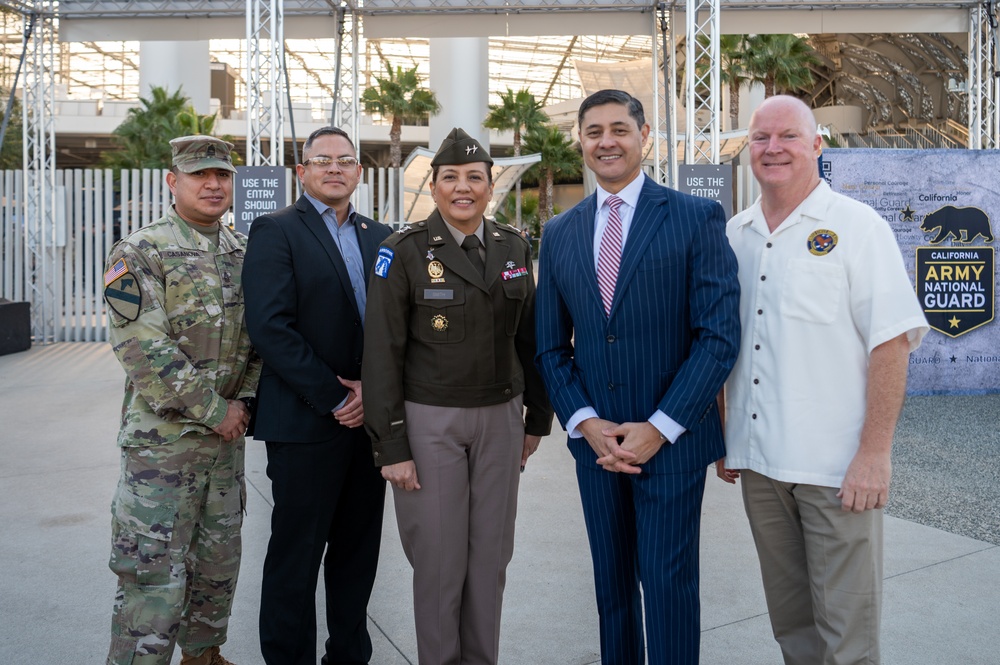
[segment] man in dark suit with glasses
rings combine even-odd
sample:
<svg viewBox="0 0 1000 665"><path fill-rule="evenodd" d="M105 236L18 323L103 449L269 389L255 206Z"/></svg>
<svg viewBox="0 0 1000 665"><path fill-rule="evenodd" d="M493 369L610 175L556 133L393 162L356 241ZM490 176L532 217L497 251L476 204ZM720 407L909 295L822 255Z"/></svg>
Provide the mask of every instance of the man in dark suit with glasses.
<svg viewBox="0 0 1000 665"><path fill-rule="evenodd" d="M367 280L380 243L391 233L389 227L357 214L349 200L362 176L355 147L346 132L328 126L313 133L304 144L303 162L295 167L305 191L294 205L256 219L252 224L243 275L250 338L265 364L257 399L255 438L266 441L273 502L270 539L264 566L260 615L261 650L268 665L315 665L316 625L315 592L321 562L324 568L328 636L323 663L367 663L372 653L366 613L377 566L385 490L384 481L372 461L370 441L363 427L361 367Z"/></svg>

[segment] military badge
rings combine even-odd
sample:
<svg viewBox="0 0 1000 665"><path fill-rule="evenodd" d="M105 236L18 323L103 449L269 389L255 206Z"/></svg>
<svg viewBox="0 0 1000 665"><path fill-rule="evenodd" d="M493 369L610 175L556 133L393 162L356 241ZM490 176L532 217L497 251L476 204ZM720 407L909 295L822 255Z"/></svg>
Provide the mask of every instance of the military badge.
<svg viewBox="0 0 1000 665"><path fill-rule="evenodd" d="M443 240L442 236L433 236L432 239L433 242L439 242Z"/></svg>
<svg viewBox="0 0 1000 665"><path fill-rule="evenodd" d="M106 285L104 293L105 299L111 309L126 320L135 321L138 317L142 304L142 297L137 278L128 270ZM106 279L114 270L114 266L106 275ZM118 262L124 264L124 259Z"/></svg>
<svg viewBox="0 0 1000 665"><path fill-rule="evenodd" d="M513 269L516 267L516 263L513 261L507 261L505 265L505 267L509 270Z"/></svg>
<svg viewBox="0 0 1000 665"><path fill-rule="evenodd" d="M436 260L432 260L428 265L428 275L433 279L437 279L441 278L444 274L444 267L442 263Z"/></svg>
<svg viewBox="0 0 1000 665"><path fill-rule="evenodd" d="M428 261L433 261L435 257L432 250L428 250L426 257Z"/></svg>
<svg viewBox="0 0 1000 665"><path fill-rule="evenodd" d="M501 274L503 280L506 281L517 278L525 277L528 275L528 271L526 267L517 268L503 271Z"/></svg>
<svg viewBox="0 0 1000 665"><path fill-rule="evenodd" d="M448 326L448 319L443 315L439 314L432 317L431 321L431 325L432 329L436 332L443 332L447 330Z"/></svg>
<svg viewBox="0 0 1000 665"><path fill-rule="evenodd" d="M408 225L404 225L404 226L400 228L396 233L403 234L410 230L410 226Z"/></svg>
<svg viewBox="0 0 1000 665"><path fill-rule="evenodd" d="M375 275L382 278L387 278L388 272L394 257L394 252L391 248L383 247L379 247L378 254L375 262L374 271Z"/></svg>
<svg viewBox="0 0 1000 665"><path fill-rule="evenodd" d="M835 247L838 241L837 235L829 230L821 229L812 233L807 240L807 248L813 255L822 256L829 254Z"/></svg>

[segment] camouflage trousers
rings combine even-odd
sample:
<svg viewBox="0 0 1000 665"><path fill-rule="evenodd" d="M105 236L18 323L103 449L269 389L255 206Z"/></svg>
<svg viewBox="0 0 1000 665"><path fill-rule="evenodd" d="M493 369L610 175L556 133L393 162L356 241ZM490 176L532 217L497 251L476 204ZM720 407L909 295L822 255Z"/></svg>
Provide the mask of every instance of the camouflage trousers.
<svg viewBox="0 0 1000 665"><path fill-rule="evenodd" d="M108 665L169 665L177 641L184 652L194 655L225 642L229 617L240 565L242 516L245 503L244 460L244 439L226 443L217 435L189 435L171 444L121 448L121 475L112 506L112 548L109 567L118 576Z"/></svg>

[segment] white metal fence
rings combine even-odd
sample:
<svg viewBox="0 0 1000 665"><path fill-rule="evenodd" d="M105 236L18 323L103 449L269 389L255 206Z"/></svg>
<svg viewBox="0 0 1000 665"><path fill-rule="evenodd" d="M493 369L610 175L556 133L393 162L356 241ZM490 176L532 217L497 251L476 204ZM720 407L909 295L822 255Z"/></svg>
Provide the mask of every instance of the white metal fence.
<svg viewBox="0 0 1000 665"><path fill-rule="evenodd" d="M57 170L55 228L46 230L40 237L46 247L31 247L24 225L23 171L0 171L0 297L14 301L29 301L32 307L46 307L55 312L55 329L51 341L107 341L105 310L102 293L104 261L112 244L118 239L159 218L170 201L170 193L164 182L164 170L123 170L117 182L112 170ZM31 274L45 274L46 288L32 290L27 282ZM31 271L30 263L41 257L51 262L44 271ZM38 292L53 302L32 302Z"/></svg>
<svg viewBox="0 0 1000 665"><path fill-rule="evenodd" d="M51 336L34 331L36 344L49 341L104 341L108 340L103 292L103 275L105 258L114 242L161 217L172 199L164 180L165 170L124 170L118 175L110 169L57 170L55 227L41 234L46 247L32 247L24 225L26 218L22 171L0 171L0 297L13 301L29 301L32 308L43 307L54 313L55 326ZM359 188L358 209L364 214L392 223L397 219L394 174L391 169L368 169L365 175L368 184ZM753 202L758 190L748 167L736 167L735 210L741 210ZM47 284L30 288L32 276L44 275ZM40 257L49 262L45 270L31 270ZM47 302L32 302L33 298L45 298Z"/></svg>

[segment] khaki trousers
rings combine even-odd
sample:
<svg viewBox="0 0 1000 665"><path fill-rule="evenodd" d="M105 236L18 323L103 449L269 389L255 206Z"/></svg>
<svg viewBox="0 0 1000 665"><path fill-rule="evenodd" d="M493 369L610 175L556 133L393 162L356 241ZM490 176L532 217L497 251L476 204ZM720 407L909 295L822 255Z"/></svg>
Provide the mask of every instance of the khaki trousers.
<svg viewBox="0 0 1000 665"><path fill-rule="evenodd" d="M774 635L780 646L786 665L876 665L880 664L879 633L882 595L882 557L883 547L882 510L872 510L859 514L842 510L837 488L779 482L749 470L743 470L741 475L744 503L759 556L767 603Z"/></svg>
<svg viewBox="0 0 1000 665"><path fill-rule="evenodd" d="M404 551L413 568L414 609L419 663L423 665L496 665L498 657L502 598L506 577L506 568L512 556L520 460L524 437L522 401L520 397L503 404L473 408L439 407L405 402L409 443L421 489L409 492L393 487L397 520Z"/></svg>

